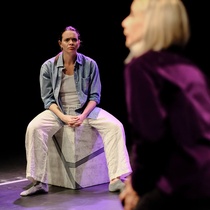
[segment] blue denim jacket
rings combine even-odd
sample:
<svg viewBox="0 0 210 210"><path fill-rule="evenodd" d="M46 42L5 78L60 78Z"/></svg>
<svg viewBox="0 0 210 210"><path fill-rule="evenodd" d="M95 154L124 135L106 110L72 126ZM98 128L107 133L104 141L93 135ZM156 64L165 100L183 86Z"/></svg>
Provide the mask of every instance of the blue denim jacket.
<svg viewBox="0 0 210 210"><path fill-rule="evenodd" d="M101 84L99 71L97 63L92 59L80 53L77 53L77 58L75 63L74 74L75 83L78 96L81 105L82 106L75 110L78 114L82 113L86 105L90 101L94 101L98 104L100 103L101 91ZM44 62L41 67L40 74L40 81L41 97L44 104L44 108L48 110L52 103L56 103L63 112L64 112L60 98L59 94L61 85L62 76L62 72L64 68L63 57L62 51L58 56L53 57ZM100 110L100 107L95 107L91 113L86 117L96 119Z"/></svg>

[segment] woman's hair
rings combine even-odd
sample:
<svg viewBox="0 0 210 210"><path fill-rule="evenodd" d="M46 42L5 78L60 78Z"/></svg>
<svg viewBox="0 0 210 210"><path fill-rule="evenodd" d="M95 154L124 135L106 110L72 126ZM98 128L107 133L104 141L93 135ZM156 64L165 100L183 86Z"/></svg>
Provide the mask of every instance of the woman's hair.
<svg viewBox="0 0 210 210"><path fill-rule="evenodd" d="M189 22L187 12L181 0L133 0L136 1L147 1L146 7L144 3L144 8L143 12L145 16L144 15L144 20L143 37L141 41L133 46L130 50L133 51L133 56L142 54L150 50L158 51L164 49L168 48L175 45L176 46L184 47L187 43L189 39L190 35Z"/></svg>
<svg viewBox="0 0 210 210"><path fill-rule="evenodd" d="M58 40L62 41L62 34L66 31L75 31L77 34L78 35L78 39L80 39L80 35L79 31L75 28L71 26L68 26L64 28L61 32L58 38Z"/></svg>

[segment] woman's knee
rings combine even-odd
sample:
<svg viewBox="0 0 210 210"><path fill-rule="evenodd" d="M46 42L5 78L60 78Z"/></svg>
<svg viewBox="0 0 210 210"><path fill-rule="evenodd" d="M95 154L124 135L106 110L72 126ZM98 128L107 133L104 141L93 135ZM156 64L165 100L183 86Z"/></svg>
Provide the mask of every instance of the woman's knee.
<svg viewBox="0 0 210 210"><path fill-rule="evenodd" d="M43 126L40 125L42 124L34 120L33 120L28 124L27 128L27 132L31 131L38 130Z"/></svg>
<svg viewBox="0 0 210 210"><path fill-rule="evenodd" d="M110 122L109 125L110 129L113 130L121 132L124 132L124 128L123 124L119 121L112 121L114 122Z"/></svg>

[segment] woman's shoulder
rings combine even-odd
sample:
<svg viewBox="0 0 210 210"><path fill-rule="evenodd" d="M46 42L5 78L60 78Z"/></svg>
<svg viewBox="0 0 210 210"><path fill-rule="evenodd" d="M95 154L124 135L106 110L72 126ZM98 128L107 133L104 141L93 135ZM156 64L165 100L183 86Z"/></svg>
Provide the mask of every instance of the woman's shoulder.
<svg viewBox="0 0 210 210"><path fill-rule="evenodd" d="M86 64L93 65L91 64L97 65L97 62L92 58L82 53L77 53L77 61L76 59L77 63L78 63L82 65L82 64Z"/></svg>
<svg viewBox="0 0 210 210"><path fill-rule="evenodd" d="M44 61L42 65L49 65L53 63L57 63L59 59L61 53L58 53L58 54L52 57L51 57Z"/></svg>
<svg viewBox="0 0 210 210"><path fill-rule="evenodd" d="M147 67L150 69L154 69L162 67L163 68L167 71L168 67L176 66L190 66L195 69L197 68L194 63L183 54L176 51L166 50L162 50L160 51L149 51L142 55L138 57L133 59L129 64L133 66L136 66Z"/></svg>
<svg viewBox="0 0 210 210"><path fill-rule="evenodd" d="M153 77L157 78L161 78L168 81L173 83L182 84L182 86L187 86L188 84L197 83L202 83L206 80L204 80L205 76L199 67L198 67L189 59L181 53L180 53L176 51L167 50L164 50L160 51L150 51L139 57L134 59L128 64L127 69L131 70L134 72L140 72L149 75L153 78Z"/></svg>

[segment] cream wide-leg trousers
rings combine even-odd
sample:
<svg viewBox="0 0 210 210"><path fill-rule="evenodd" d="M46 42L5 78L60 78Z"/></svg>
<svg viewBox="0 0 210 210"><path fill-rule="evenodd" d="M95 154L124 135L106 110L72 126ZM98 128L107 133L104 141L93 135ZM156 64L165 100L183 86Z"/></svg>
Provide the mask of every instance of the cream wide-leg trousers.
<svg viewBox="0 0 210 210"><path fill-rule="evenodd" d="M37 180L47 184L47 169L48 141L52 140L52 136L63 126L53 112L49 110L45 110L39 114L29 123L27 128L25 137L26 157L27 162L26 171L26 178L32 181ZM88 118L83 121L84 124L88 124L98 130L98 131L102 138L104 146L105 155L107 162L108 171L110 180L111 180L117 177L125 177L132 173L129 156L126 145L125 135L124 128L121 122L112 115L105 110L101 109L97 118L98 119L90 119ZM66 107L66 113L70 115L75 115L75 112L70 107Z"/></svg>

